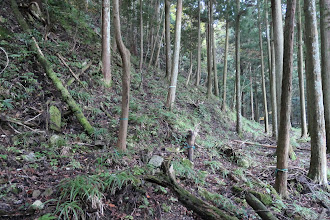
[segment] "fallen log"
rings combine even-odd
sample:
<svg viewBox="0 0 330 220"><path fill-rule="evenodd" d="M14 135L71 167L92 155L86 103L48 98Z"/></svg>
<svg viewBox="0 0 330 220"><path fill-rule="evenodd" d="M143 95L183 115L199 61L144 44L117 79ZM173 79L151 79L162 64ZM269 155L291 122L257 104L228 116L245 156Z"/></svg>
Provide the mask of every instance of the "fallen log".
<svg viewBox="0 0 330 220"><path fill-rule="evenodd" d="M243 141L237 140L233 140L231 141L235 142L248 145L254 145L270 148L275 148L276 150L277 146L269 145L262 144L250 142Z"/></svg>
<svg viewBox="0 0 330 220"><path fill-rule="evenodd" d="M252 194L251 193L247 193L245 198L246 198L247 203L253 208L260 217L264 220L277 220L277 219L267 208L263 203Z"/></svg>
<svg viewBox="0 0 330 220"><path fill-rule="evenodd" d="M178 184L175 178L174 170L171 164L171 159L163 161L162 168L163 173L156 176L149 175L144 177L146 181L160 185L164 187L170 188L176 195L181 203L188 208L192 210L202 218L208 220L216 220L220 219L233 220L238 218L228 215L223 211L216 207L204 201L193 195Z"/></svg>
<svg viewBox="0 0 330 220"><path fill-rule="evenodd" d="M30 44L31 49L36 53L38 60L42 66L45 70L47 75L53 82L55 86L61 93L63 101L66 102L80 123L89 135L93 135L94 129L90 124L84 115L81 109L70 94L68 90L64 86L61 81L57 76L57 75L53 70L49 62L42 52L36 40L32 35L32 33L28 25L25 21L23 17L18 8L17 4L15 0L11 0L11 6L16 17L18 22L23 30L23 31L27 33L31 36L32 40Z"/></svg>

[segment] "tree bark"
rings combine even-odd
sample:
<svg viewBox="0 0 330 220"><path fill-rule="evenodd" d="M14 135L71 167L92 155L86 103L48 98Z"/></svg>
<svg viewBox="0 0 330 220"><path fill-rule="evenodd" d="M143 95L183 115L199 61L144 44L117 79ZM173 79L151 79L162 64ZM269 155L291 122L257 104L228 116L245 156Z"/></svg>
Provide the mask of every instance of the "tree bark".
<svg viewBox="0 0 330 220"><path fill-rule="evenodd" d="M322 76L323 96L325 120L327 148L327 153L330 153L330 0L320 0L320 10L321 16L320 14L321 45L321 70Z"/></svg>
<svg viewBox="0 0 330 220"><path fill-rule="evenodd" d="M148 66L149 67L151 66L153 59L155 50L157 46L157 44L159 40L160 31L161 27L161 22L163 18L163 14L164 14L162 11L160 19L158 23L157 35L156 35L153 46L152 47L151 54Z"/></svg>
<svg viewBox="0 0 330 220"><path fill-rule="evenodd" d="M107 86L111 86L111 44L110 25L111 21L110 20L110 0L102 0L102 70L104 78L104 81Z"/></svg>
<svg viewBox="0 0 330 220"><path fill-rule="evenodd" d="M236 132L240 135L242 132L241 112L241 95L240 76L240 0L236 0L236 5L237 9L236 14L236 26L235 30L236 34L236 40L235 44L236 50L236 111L237 115L236 120Z"/></svg>
<svg viewBox="0 0 330 220"><path fill-rule="evenodd" d="M275 67L276 69L275 56L274 35L273 32L273 25L271 25L271 40L272 38L271 45L271 74L270 83L272 98L271 103L272 101L272 111L273 129L273 136L277 141L278 137L278 125L279 121L277 119L278 112L276 100L276 74Z"/></svg>
<svg viewBox="0 0 330 220"><path fill-rule="evenodd" d="M298 61L298 67L299 85L300 95L301 125L301 135L302 139L307 137L307 127L306 114L305 99L305 95L303 65L303 48L302 31L301 10L300 0L297 0L297 34L298 54L297 53Z"/></svg>
<svg viewBox="0 0 330 220"><path fill-rule="evenodd" d="M196 82L196 86L199 86L201 77L201 27L200 22L201 24L200 11L200 0L198 0L198 40L197 57L197 67Z"/></svg>
<svg viewBox="0 0 330 220"><path fill-rule="evenodd" d="M32 50L36 52L38 60L44 69L47 75L53 82L57 90L61 92L62 100L67 103L67 104L87 133L91 136L94 134L94 128L90 124L84 115L81 109L72 97L66 87L65 88L61 81L57 76L58 75L54 72L50 63L43 54L35 38L33 36L30 46ZM32 36L32 33L28 25L25 21L23 17L18 8L17 4L15 0L11 0L11 6L16 18L17 18L19 24L23 30L25 32Z"/></svg>
<svg viewBox="0 0 330 220"><path fill-rule="evenodd" d="M266 32L267 42L268 62L269 75L270 87L271 102L272 112L272 136L277 140L278 129L277 116L276 96L276 87L275 68L273 71L272 64L272 58L273 60L272 49L271 36L269 28L268 15L269 6L268 5L268 0L265 0L265 14Z"/></svg>
<svg viewBox="0 0 330 220"><path fill-rule="evenodd" d="M267 208L263 203L252 194L251 193L247 193L247 194L245 197L247 202L256 212L263 220L277 220L277 219Z"/></svg>
<svg viewBox="0 0 330 220"><path fill-rule="evenodd" d="M115 34L116 40L118 47L122 60L123 65L122 82L122 108L119 131L118 137L117 148L125 152L126 148L127 128L128 127L129 105L130 80L130 66L131 68L130 59L130 52L125 46L122 40L120 20L119 7L119 0L113 0L113 10L114 18Z"/></svg>
<svg viewBox="0 0 330 220"><path fill-rule="evenodd" d="M252 78L251 63L249 68L250 76L250 93L251 109L251 120L254 120L254 105L253 90L253 82Z"/></svg>
<svg viewBox="0 0 330 220"><path fill-rule="evenodd" d="M167 78L169 80L171 76L171 50L170 33L170 0L165 0L165 35L166 53L166 73L165 78Z"/></svg>
<svg viewBox="0 0 330 220"><path fill-rule="evenodd" d="M272 10L273 32L274 39L275 57L275 65L276 65L275 69L276 73L275 72L276 78L276 88L277 108L277 119L278 123L280 120L281 98L282 72L283 74L283 34L282 13L281 0L271 0Z"/></svg>
<svg viewBox="0 0 330 220"><path fill-rule="evenodd" d="M307 59L306 60L307 92L310 94L307 97L309 116L310 129L309 130L311 138L311 155L310 166L308 175L312 180L321 185L327 185L327 172L326 149L326 139L325 128L324 113L322 87L321 76L320 62L319 47L317 26L316 11L315 0L304 0L305 22L305 35L306 55Z"/></svg>
<svg viewBox="0 0 330 220"><path fill-rule="evenodd" d="M143 3L142 5L143 0L140 0L140 61L139 66L140 72L142 72L143 62L143 36L144 38L143 31Z"/></svg>
<svg viewBox="0 0 330 220"><path fill-rule="evenodd" d="M190 50L190 65L187 79L186 84L187 87L189 84L190 79L192 74L193 62L192 57L192 53Z"/></svg>
<svg viewBox="0 0 330 220"><path fill-rule="evenodd" d="M259 112L259 107L258 92L257 74L255 72L254 83L254 88L255 92L254 90L255 104L255 121L259 123L260 122L259 117L260 117Z"/></svg>
<svg viewBox="0 0 330 220"><path fill-rule="evenodd" d="M216 49L215 36L213 24L213 6L211 9L211 33L212 51L213 63L214 81L214 95L218 97L219 95L219 89L217 73L217 69L216 54Z"/></svg>
<svg viewBox="0 0 330 220"><path fill-rule="evenodd" d="M284 48L283 73L282 90L280 118L280 123L277 152L277 162L275 188L279 194L284 197L287 197L287 187L288 157L290 146L290 127L291 129L290 120L291 107L292 87L292 80L293 58L293 46L294 28L294 24L296 4L296 0L287 0L287 8L285 22L285 33Z"/></svg>
<svg viewBox="0 0 330 220"><path fill-rule="evenodd" d="M258 2L258 16L259 20L258 24L259 30L259 43L261 62L261 70L262 88L263 97L264 113L265 132L266 133L268 133L268 117L267 98L267 94L265 82L264 65L263 45L262 36L261 22L260 7L260 0Z"/></svg>
<svg viewBox="0 0 330 220"><path fill-rule="evenodd" d="M227 16L226 23L226 31L225 46L224 63L223 83L223 97L222 110L225 110L226 108L226 94L227 90L226 86L227 82L227 72L228 66L227 68L228 62L228 57L229 39L229 20Z"/></svg>
<svg viewBox="0 0 330 220"><path fill-rule="evenodd" d="M213 25L211 19L212 16L211 15L213 10L212 9L212 0L209 0L208 3L208 15L207 34L207 68L208 72L207 89L207 98L210 98L212 94L212 47L211 38L212 40L211 33L211 26Z"/></svg>
<svg viewBox="0 0 330 220"><path fill-rule="evenodd" d="M162 43L164 35L165 35L165 24L164 22L162 34L159 42L157 51L154 65L157 67L158 65L159 57Z"/></svg>
<svg viewBox="0 0 330 220"><path fill-rule="evenodd" d="M174 54L172 66L171 80L170 85L168 90L167 101L165 106L170 109L170 111L173 109L174 105L175 97L177 82L179 63L180 48L181 34L181 30L182 10L182 0L177 0L176 24L175 28L174 53Z"/></svg>

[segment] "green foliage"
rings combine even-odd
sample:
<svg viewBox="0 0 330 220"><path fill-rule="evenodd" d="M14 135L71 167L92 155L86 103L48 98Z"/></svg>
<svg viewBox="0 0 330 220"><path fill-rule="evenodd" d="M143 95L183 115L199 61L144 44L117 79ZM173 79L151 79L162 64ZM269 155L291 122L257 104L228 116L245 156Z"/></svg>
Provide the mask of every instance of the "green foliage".
<svg viewBox="0 0 330 220"><path fill-rule="evenodd" d="M318 214L313 210L309 208L303 207L299 205L295 202L293 204L294 210L294 214L296 214L300 216L304 219L318 219Z"/></svg>
<svg viewBox="0 0 330 220"><path fill-rule="evenodd" d="M49 213L46 214L38 218L38 220L51 220L56 219L56 217Z"/></svg>
<svg viewBox="0 0 330 220"><path fill-rule="evenodd" d="M213 161L204 161L204 163L205 165L210 167L214 175L216 172L216 171L221 170L222 165L223 166L221 162L215 160Z"/></svg>

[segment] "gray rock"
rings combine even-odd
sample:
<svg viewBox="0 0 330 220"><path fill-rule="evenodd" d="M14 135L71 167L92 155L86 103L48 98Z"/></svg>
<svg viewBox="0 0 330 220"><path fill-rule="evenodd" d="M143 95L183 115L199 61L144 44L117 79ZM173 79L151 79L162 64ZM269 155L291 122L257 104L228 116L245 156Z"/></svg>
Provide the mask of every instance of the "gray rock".
<svg viewBox="0 0 330 220"><path fill-rule="evenodd" d="M164 159L163 158L163 157L157 155L153 155L149 162L149 164L154 166L155 167L160 167Z"/></svg>
<svg viewBox="0 0 330 220"><path fill-rule="evenodd" d="M39 200L37 200L31 205L32 209L37 210L42 210L44 208L44 204Z"/></svg>
<svg viewBox="0 0 330 220"><path fill-rule="evenodd" d="M36 199L37 198L39 197L41 193L40 190L34 190L32 194L32 197Z"/></svg>
<svg viewBox="0 0 330 220"><path fill-rule="evenodd" d="M30 153L26 155L22 155L22 157L25 161L30 162L35 162L36 161L36 157L34 153L32 152L30 152Z"/></svg>

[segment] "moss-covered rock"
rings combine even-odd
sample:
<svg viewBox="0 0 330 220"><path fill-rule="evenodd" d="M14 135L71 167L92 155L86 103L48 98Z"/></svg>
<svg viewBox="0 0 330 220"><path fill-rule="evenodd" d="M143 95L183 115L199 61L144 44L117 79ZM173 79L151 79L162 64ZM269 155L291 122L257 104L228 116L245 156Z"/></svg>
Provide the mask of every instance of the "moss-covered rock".
<svg viewBox="0 0 330 220"><path fill-rule="evenodd" d="M251 193L261 201L264 205L268 206L272 205L273 201L272 202L272 197L270 195L261 193L259 192L254 191L250 191L250 193Z"/></svg>
<svg viewBox="0 0 330 220"><path fill-rule="evenodd" d="M60 132L61 130L61 113L57 107L53 105L49 107L51 108L49 110L50 122L50 129Z"/></svg>

